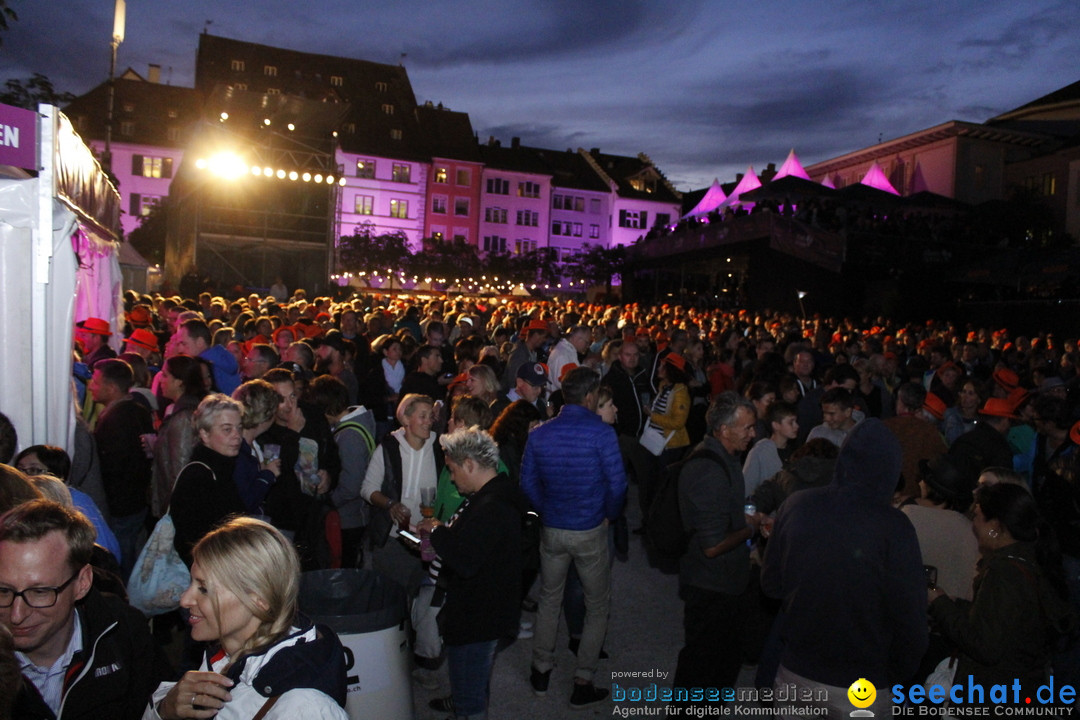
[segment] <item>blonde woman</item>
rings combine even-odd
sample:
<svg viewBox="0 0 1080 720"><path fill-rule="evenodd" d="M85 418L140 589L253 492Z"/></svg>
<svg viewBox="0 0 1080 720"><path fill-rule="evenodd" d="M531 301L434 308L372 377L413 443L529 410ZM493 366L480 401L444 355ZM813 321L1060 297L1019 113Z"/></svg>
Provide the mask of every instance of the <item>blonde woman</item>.
<svg viewBox="0 0 1080 720"><path fill-rule="evenodd" d="M207 534L192 550L191 584L181 597L181 606L190 612L189 622L193 640L211 643L199 671L187 671L178 683L163 682L155 692L142 720L191 718L250 719L344 720L346 685L343 648L332 630L301 623L297 615L300 565L293 545L277 530L260 520L236 517Z"/></svg>

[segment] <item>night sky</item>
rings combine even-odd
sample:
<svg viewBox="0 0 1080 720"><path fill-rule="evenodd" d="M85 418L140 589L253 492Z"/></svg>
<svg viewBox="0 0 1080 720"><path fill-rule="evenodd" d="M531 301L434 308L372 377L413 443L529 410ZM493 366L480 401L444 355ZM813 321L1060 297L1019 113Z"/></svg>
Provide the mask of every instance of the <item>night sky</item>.
<svg viewBox="0 0 1080 720"><path fill-rule="evenodd" d="M118 51L118 72L129 66L145 76L148 63L161 64L163 81L191 87L199 33L206 27L215 35L304 51L390 63L405 63L419 102L429 100L469 114L478 135L555 149L585 147L620 154L648 153L680 191L704 187L715 177L726 183L751 163L759 172L769 161L780 165L791 147L808 164L951 120L983 121L1080 79L1080 1L1028 0L849 2L793 0L733 2L707 1L543 0L539 2L410 0L310 0L306 2L213 0L128 0L126 38ZM0 81L43 73L61 90L81 94L107 78L114 0L7 0L20 17L0 39Z"/></svg>

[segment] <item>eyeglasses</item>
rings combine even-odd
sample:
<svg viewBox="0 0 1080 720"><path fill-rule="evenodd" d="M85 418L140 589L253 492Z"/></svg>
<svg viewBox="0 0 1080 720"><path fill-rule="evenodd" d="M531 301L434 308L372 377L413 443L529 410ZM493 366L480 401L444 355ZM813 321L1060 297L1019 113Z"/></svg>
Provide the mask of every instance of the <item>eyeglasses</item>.
<svg viewBox="0 0 1080 720"><path fill-rule="evenodd" d="M53 587L36 587L28 588L22 591L16 591L12 588L0 587L0 608L6 608L11 607L17 597L22 597L26 605L31 608L42 609L52 607L57 603L59 594L64 590L78 577L80 570L76 570L69 579L59 586Z"/></svg>

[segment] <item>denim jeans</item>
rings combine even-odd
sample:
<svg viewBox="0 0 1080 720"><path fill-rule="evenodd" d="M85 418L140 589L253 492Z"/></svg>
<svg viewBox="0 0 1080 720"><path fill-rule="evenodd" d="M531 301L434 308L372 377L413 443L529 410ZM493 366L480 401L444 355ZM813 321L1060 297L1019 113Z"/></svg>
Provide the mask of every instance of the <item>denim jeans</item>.
<svg viewBox="0 0 1080 720"><path fill-rule="evenodd" d="M610 604L610 570L608 546L608 525L604 523L591 530L578 531L544 527L540 549L541 561L541 587L533 650L533 664L541 673L553 668L559 616L569 567L573 561L580 578L585 598L585 621L577 657L576 678L591 682L599 661L599 654L605 638Z"/></svg>
<svg viewBox="0 0 1080 720"><path fill-rule="evenodd" d="M480 720L485 719L490 690L490 679L498 640L491 640L461 645L446 645L449 676L455 716Z"/></svg>

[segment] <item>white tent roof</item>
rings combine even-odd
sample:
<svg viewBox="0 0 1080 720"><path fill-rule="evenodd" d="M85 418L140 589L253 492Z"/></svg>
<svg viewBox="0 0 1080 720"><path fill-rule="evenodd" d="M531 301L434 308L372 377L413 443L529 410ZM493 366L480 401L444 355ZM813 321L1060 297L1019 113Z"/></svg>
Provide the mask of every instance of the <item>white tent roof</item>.
<svg viewBox="0 0 1080 720"><path fill-rule="evenodd" d="M761 187L761 183L752 166L748 166L747 171L728 197L719 207L722 208L732 206L737 206L741 204L739 200L740 195L754 189ZM752 207L754 203L747 203L745 204Z"/></svg>
<svg viewBox="0 0 1080 720"><path fill-rule="evenodd" d="M791 149L786 159L776 174L773 179L776 180L791 175L807 180L811 179L803 167L793 148Z"/></svg>
<svg viewBox="0 0 1080 720"><path fill-rule="evenodd" d="M714 210L722 204L727 198L718 180L714 177L714 181L700 201L691 211L684 215L682 219L706 215Z"/></svg>
<svg viewBox="0 0 1080 720"><path fill-rule="evenodd" d="M892 185L887 178L878 163L875 161L860 182L865 185L899 196L900 194Z"/></svg>

